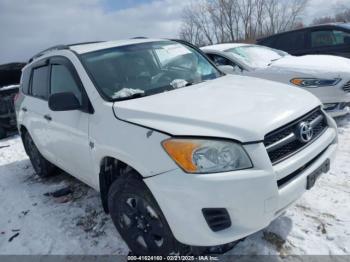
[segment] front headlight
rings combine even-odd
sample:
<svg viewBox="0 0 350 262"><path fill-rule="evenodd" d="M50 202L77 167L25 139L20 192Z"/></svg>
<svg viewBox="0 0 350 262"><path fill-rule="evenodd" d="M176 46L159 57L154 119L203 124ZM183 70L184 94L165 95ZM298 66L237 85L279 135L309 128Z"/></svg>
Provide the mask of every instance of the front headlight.
<svg viewBox="0 0 350 262"><path fill-rule="evenodd" d="M329 86L334 86L338 84L338 83L342 80L338 78L334 79L327 79L309 78L295 78L290 81L290 82L295 85L302 87L314 88L318 87Z"/></svg>
<svg viewBox="0 0 350 262"><path fill-rule="evenodd" d="M216 140L192 139L182 139L172 138L161 142L165 150L174 161L187 173L216 173L250 168L253 166L247 154L241 145L233 142Z"/></svg>

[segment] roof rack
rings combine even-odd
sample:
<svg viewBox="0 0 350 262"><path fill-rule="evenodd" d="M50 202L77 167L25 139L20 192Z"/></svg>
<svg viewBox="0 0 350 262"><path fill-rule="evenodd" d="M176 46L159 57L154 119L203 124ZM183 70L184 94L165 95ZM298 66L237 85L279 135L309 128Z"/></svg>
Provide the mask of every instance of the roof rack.
<svg viewBox="0 0 350 262"><path fill-rule="evenodd" d="M103 41L91 41L89 42L84 42L76 43L65 45L64 44L58 45L53 46L42 51L35 55L29 59L28 63L30 63L36 59L51 51L62 50L66 50L70 49L71 46L83 45L87 44L91 44L105 42Z"/></svg>
<svg viewBox="0 0 350 262"><path fill-rule="evenodd" d="M30 63L36 59L51 51L60 50L69 49L69 46L65 45L55 45L57 46L53 46L42 51L38 53L29 59L28 63Z"/></svg>
<svg viewBox="0 0 350 262"><path fill-rule="evenodd" d="M135 37L129 38L132 39L146 39L149 37L140 36Z"/></svg>
<svg viewBox="0 0 350 262"><path fill-rule="evenodd" d="M88 42L83 42L75 43L67 45L68 46L75 46L79 45L92 44L106 42L104 41L92 41Z"/></svg>

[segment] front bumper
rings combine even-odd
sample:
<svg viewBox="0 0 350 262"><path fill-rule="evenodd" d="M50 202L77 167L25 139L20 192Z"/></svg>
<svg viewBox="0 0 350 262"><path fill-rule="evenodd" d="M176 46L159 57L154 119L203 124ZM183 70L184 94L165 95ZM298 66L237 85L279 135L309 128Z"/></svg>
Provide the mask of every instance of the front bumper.
<svg viewBox="0 0 350 262"><path fill-rule="evenodd" d="M156 176L145 179L145 182L152 192L163 212L176 239L185 244L197 246L211 246L220 245L235 241L262 229L267 226L306 191L306 184L307 176L317 169L326 159L333 159L337 145L337 138L336 127L332 121L332 126L314 142L306 148L279 164L272 166L263 143L244 145L254 164L254 168L246 170L214 174L196 175L183 173L180 169L175 170ZM228 212L232 223L231 227L214 233L209 227L202 213L202 208L225 208ZM281 187L276 184L278 180L294 172L311 161L309 165L293 179Z"/></svg>
<svg viewBox="0 0 350 262"><path fill-rule="evenodd" d="M343 87L347 82L344 80L336 86L330 86L314 88L306 88L304 89L312 93L319 98L324 105L324 109L333 117L337 117L340 116L345 115L350 112L349 106L350 108L350 92L344 91ZM326 108L329 107L329 109Z"/></svg>

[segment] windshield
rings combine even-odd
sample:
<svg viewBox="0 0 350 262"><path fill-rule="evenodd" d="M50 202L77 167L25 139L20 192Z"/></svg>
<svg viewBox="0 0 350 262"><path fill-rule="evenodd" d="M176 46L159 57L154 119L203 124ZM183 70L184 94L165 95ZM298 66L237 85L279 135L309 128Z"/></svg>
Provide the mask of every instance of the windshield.
<svg viewBox="0 0 350 262"><path fill-rule="evenodd" d="M219 77L220 73L205 57L195 50L189 47L173 41L158 41L119 47L92 52L82 55L82 60L98 88L102 92L104 96L110 100L119 100L148 95L171 90L183 87Z"/></svg>
<svg viewBox="0 0 350 262"><path fill-rule="evenodd" d="M251 66L252 67L264 67L268 65L272 62L277 60L289 54L286 52L262 46L249 45L247 46L243 46L229 49L224 52L227 52L233 54L244 60L244 62Z"/></svg>

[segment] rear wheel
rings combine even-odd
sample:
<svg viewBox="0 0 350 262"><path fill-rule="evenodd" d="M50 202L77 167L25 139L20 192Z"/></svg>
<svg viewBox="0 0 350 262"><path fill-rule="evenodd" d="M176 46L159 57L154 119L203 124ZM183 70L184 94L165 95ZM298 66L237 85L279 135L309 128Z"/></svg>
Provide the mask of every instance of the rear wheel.
<svg viewBox="0 0 350 262"><path fill-rule="evenodd" d="M149 190L143 182L134 178L116 180L112 185L109 191L108 205L111 216L115 226L133 254L138 255L159 255L180 254L184 253L185 247L175 239L168 225L166 220L154 198Z"/></svg>
<svg viewBox="0 0 350 262"><path fill-rule="evenodd" d="M24 135L24 145L33 167L37 175L41 177L45 177L50 175L54 170L54 165L52 164L43 157L37 148L34 142L28 132L27 131Z"/></svg>
<svg viewBox="0 0 350 262"><path fill-rule="evenodd" d="M2 127L0 127L0 139L6 138L7 134L6 130Z"/></svg>

